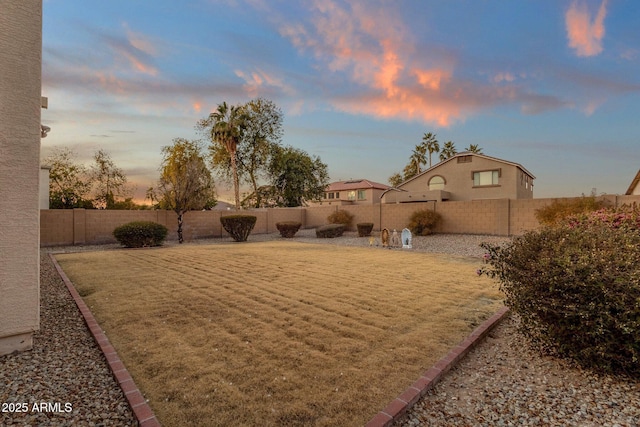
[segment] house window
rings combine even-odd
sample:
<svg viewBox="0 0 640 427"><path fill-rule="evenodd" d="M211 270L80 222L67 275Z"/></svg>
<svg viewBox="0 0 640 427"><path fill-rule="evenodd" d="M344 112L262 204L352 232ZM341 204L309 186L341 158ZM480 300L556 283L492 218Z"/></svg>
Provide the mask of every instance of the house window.
<svg viewBox="0 0 640 427"><path fill-rule="evenodd" d="M335 193L335 198L338 199L340 198L340 193L338 192Z"/></svg>
<svg viewBox="0 0 640 427"><path fill-rule="evenodd" d="M473 187L483 186L487 186L498 185L499 181L500 171L498 170L494 170L490 171L485 171L473 172Z"/></svg>
<svg viewBox="0 0 640 427"><path fill-rule="evenodd" d="M328 194L328 198L330 199L334 199L334 194L335 193L331 192L329 193Z"/></svg>
<svg viewBox="0 0 640 427"><path fill-rule="evenodd" d="M358 196L357 194L358 200L366 200L366 191L364 190L358 190Z"/></svg>
<svg viewBox="0 0 640 427"><path fill-rule="evenodd" d="M348 194L347 199L352 201L356 199L356 192L354 191L349 191Z"/></svg>
<svg viewBox="0 0 640 427"><path fill-rule="evenodd" d="M459 156L457 159L457 163L468 163L472 162L472 157L474 156L468 155L464 156Z"/></svg>
<svg viewBox="0 0 640 427"><path fill-rule="evenodd" d="M443 177L439 176L434 176L428 181L429 190L443 190L445 185L445 181Z"/></svg>

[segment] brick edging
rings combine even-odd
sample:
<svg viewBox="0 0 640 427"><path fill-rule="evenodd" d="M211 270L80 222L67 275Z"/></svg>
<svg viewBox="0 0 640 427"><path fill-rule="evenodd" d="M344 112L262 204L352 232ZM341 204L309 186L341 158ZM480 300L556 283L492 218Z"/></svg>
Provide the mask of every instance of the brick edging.
<svg viewBox="0 0 640 427"><path fill-rule="evenodd" d="M106 335L95 319L92 313L58 263L53 253L48 253L57 271L75 302L89 330L103 354L111 371L119 386L122 390L137 420L140 427L160 427L161 425L132 378L130 374L119 357L114 347L110 343Z"/></svg>
<svg viewBox="0 0 640 427"><path fill-rule="evenodd" d="M509 310L507 307L503 307L492 316L475 329L470 335L428 370L416 381L394 400L368 422L365 427L390 427L397 421L416 403L454 366L472 349L485 338L488 333L505 317Z"/></svg>

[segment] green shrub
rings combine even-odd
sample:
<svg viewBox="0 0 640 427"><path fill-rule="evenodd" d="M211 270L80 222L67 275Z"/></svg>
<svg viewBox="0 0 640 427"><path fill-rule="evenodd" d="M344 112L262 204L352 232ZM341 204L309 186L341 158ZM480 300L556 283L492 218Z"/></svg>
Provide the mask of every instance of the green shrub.
<svg viewBox="0 0 640 427"><path fill-rule="evenodd" d="M603 200L596 200L595 196L585 196L580 198L561 201L555 199L551 204L535 210L535 216L539 223L543 225L554 225L570 216L578 214L584 214L607 207L609 201Z"/></svg>
<svg viewBox="0 0 640 427"><path fill-rule="evenodd" d="M345 230L346 226L343 224L329 224L316 228L316 238L331 238L338 237L342 236Z"/></svg>
<svg viewBox="0 0 640 427"><path fill-rule="evenodd" d="M136 221L125 224L114 229L113 234L117 241L125 247L134 248L156 246L161 246L167 235L168 231L167 227L157 223L149 221Z"/></svg>
<svg viewBox="0 0 640 427"><path fill-rule="evenodd" d="M338 210L328 216L327 219L330 224L344 224L346 229L350 229L353 221L354 215L345 210Z"/></svg>
<svg viewBox="0 0 640 427"><path fill-rule="evenodd" d="M410 221L407 227L414 235L425 236L431 234L435 228L441 221L442 217L439 213L429 210L418 210L413 213L410 218Z"/></svg>
<svg viewBox="0 0 640 427"><path fill-rule="evenodd" d="M584 367L612 373L622 373L640 378L640 226L638 209L625 210L601 211L576 217L561 224L524 234L505 247L495 247L483 244L488 251L488 261L491 266L478 271L497 278L506 297L505 304L521 317L520 329L528 339L546 352L573 359Z"/></svg>
<svg viewBox="0 0 640 427"><path fill-rule="evenodd" d="M257 220L257 216L237 214L239 215L222 216L220 220L223 227L232 237L237 242L245 242L254 227Z"/></svg>
<svg viewBox="0 0 640 427"><path fill-rule="evenodd" d="M282 222L276 223L276 227L280 233L281 236L285 238L293 238L294 236L300 228L302 224L299 222L291 221Z"/></svg>
<svg viewBox="0 0 640 427"><path fill-rule="evenodd" d="M359 237L363 237L370 236L371 233L373 229L373 223L359 223L357 224L356 224L358 232Z"/></svg>

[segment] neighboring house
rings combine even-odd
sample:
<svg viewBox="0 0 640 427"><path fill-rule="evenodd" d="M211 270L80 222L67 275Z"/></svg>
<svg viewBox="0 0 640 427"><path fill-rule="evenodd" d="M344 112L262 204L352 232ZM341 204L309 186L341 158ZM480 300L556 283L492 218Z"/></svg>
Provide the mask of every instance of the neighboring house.
<svg viewBox="0 0 640 427"><path fill-rule="evenodd" d="M533 182L535 177L520 164L480 154L468 152L462 152L435 165L414 177L403 182L396 188L392 188L384 192L382 196L382 203L400 203L430 201L461 201L481 199L497 199L501 198L518 199L526 199L533 198Z"/></svg>
<svg viewBox="0 0 640 427"><path fill-rule="evenodd" d="M629 187L626 192L625 195L640 195L640 169L637 174L635 176Z"/></svg>
<svg viewBox="0 0 640 427"><path fill-rule="evenodd" d="M315 206L319 204L338 205L368 204L367 205L380 203L380 198L383 192L391 187L387 185L374 182L364 179L355 179L357 180L340 181L329 184L325 191L323 199L319 202L314 203Z"/></svg>

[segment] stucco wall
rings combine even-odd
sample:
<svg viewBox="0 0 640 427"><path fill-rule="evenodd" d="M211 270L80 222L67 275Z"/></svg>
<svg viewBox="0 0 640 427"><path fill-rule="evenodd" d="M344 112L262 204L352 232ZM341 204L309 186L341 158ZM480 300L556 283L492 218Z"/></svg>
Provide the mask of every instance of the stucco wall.
<svg viewBox="0 0 640 427"><path fill-rule="evenodd" d="M16 1L0 0L0 93L0 350L0 354L29 349L32 345L32 333L39 328L39 174L41 82L42 22L42 1Z"/></svg>
<svg viewBox="0 0 640 427"><path fill-rule="evenodd" d="M444 191L448 192L450 196L450 201L461 201L485 199L510 199L533 198L533 193L529 185L529 189L525 189L520 180L521 170L513 165L487 158L476 156L471 156L471 162L465 163L458 163L459 158L454 158L436 166L429 171L407 182L399 188L409 192L421 193L429 189L429 180L435 176L441 176L445 181ZM489 171L491 170L501 170L498 186L473 187L473 172Z"/></svg>

